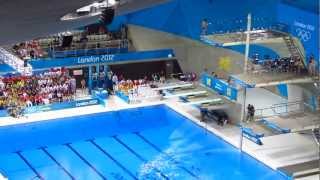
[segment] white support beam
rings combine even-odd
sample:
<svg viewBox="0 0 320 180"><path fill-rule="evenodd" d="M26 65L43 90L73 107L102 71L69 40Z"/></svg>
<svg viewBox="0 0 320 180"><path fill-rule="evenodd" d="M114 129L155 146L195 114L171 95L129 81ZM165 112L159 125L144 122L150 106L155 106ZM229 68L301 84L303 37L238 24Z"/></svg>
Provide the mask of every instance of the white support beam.
<svg viewBox="0 0 320 180"><path fill-rule="evenodd" d="M191 87L194 85L191 83L188 83L184 84L179 84L168 86L160 87L152 89L154 90L168 90L172 89L181 88Z"/></svg>
<svg viewBox="0 0 320 180"><path fill-rule="evenodd" d="M190 96L194 95L192 96L207 94L207 91L191 91L193 92L180 93L171 95L167 95L162 98L170 98L181 97L186 96Z"/></svg>
<svg viewBox="0 0 320 180"><path fill-rule="evenodd" d="M249 12L248 17L247 27L246 40L245 54L244 69L244 73L247 73L248 69L249 52L250 44L251 23L251 15Z"/></svg>
<svg viewBox="0 0 320 180"><path fill-rule="evenodd" d="M206 104L210 103L208 104L213 103L221 103L224 101L220 98L215 98L217 99L209 99L197 101L195 101L184 103L184 105L197 105Z"/></svg>

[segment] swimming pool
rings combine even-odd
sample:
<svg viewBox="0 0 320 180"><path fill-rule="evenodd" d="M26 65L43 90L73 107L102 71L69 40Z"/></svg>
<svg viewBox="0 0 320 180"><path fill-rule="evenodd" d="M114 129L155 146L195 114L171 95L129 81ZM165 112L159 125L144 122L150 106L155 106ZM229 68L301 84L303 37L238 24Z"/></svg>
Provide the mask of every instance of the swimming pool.
<svg viewBox="0 0 320 180"><path fill-rule="evenodd" d="M237 149L216 136L206 131L165 105L159 105L148 107L101 113L33 123L10 126L0 128L0 172L14 180L47 179L51 180L80 179L87 180L110 179L118 180L133 179L201 179L207 180L218 179L264 179L279 180L287 178L280 173L271 169L244 153L240 153Z"/></svg>

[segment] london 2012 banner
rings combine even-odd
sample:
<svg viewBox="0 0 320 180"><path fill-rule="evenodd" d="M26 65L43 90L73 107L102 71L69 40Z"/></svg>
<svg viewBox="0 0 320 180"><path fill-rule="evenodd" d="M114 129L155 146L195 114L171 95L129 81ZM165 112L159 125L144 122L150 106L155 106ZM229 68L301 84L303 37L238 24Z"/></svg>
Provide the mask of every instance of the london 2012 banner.
<svg viewBox="0 0 320 180"><path fill-rule="evenodd" d="M34 60L30 62L30 63L34 70L41 69L48 69L56 67L60 67L79 66L103 63L104 64L109 64L129 61L127 62L138 61L146 61L164 59L170 59L174 57L174 53L172 49L163 49L161 50L144 51L130 52L132 53L112 54L99 55L87 56L76 57L62 58L40 59Z"/></svg>

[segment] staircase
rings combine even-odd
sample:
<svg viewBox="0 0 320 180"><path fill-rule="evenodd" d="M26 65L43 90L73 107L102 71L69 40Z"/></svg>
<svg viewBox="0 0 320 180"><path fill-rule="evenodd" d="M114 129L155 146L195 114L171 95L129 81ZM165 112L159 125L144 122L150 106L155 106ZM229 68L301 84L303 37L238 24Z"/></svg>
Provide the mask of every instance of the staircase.
<svg viewBox="0 0 320 180"><path fill-rule="evenodd" d="M315 140L319 147L320 145L320 129L318 128L314 129L313 130L313 135Z"/></svg>
<svg viewBox="0 0 320 180"><path fill-rule="evenodd" d="M296 46L292 37L288 35L289 36L284 36L283 38L287 46L290 53L293 58L298 59L303 62L301 63L304 64L304 67L307 68L307 65L304 60L305 58L303 54L297 46Z"/></svg>
<svg viewBox="0 0 320 180"><path fill-rule="evenodd" d="M32 75L32 67L28 62L27 67L24 67L24 61L11 53L5 49L1 47L0 48L0 60L2 60L2 61L10 66L18 72L23 75L28 76Z"/></svg>

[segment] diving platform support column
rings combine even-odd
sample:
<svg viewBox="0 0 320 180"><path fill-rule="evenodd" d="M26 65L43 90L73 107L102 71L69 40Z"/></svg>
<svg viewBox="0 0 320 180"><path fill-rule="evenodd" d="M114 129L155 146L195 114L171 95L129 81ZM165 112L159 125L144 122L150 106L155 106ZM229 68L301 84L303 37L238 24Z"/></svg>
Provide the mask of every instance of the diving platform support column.
<svg viewBox="0 0 320 180"><path fill-rule="evenodd" d="M249 52L250 48L250 40L251 26L252 24L251 19L252 21L251 13L249 13L247 19L247 24L246 39L245 54L244 69L244 73L247 73L248 69Z"/></svg>
<svg viewBox="0 0 320 180"><path fill-rule="evenodd" d="M89 68L88 71L89 71L88 74L88 86L89 92L91 95L92 85L92 66L87 67Z"/></svg>
<svg viewBox="0 0 320 180"><path fill-rule="evenodd" d="M250 12L247 17L247 23L246 40L245 52L244 69L244 70L245 75L248 71L249 52L250 48L250 37L252 22L252 17ZM239 147L240 151L242 151L243 147L243 130L242 125L245 120L246 116L246 103L247 87L245 86L243 86L243 94L244 92L243 99L242 114L240 124L241 131Z"/></svg>

